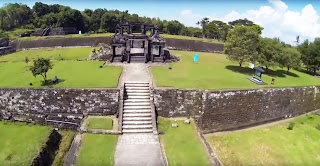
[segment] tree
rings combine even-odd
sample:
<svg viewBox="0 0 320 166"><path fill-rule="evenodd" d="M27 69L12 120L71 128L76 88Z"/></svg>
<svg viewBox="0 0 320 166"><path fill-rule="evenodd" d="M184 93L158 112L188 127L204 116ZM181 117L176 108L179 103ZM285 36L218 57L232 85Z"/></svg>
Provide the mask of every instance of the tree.
<svg viewBox="0 0 320 166"><path fill-rule="evenodd" d="M227 55L228 58L233 61L237 61L241 67L243 62L249 61L247 60L253 61L255 60L258 53L257 51L259 44L260 37L260 33L257 31L255 27L251 26L237 26L229 32L227 38L227 40L224 46L225 50L224 50Z"/></svg>
<svg viewBox="0 0 320 166"><path fill-rule="evenodd" d="M251 26L255 24L251 21L245 18L246 19L240 19L229 22L228 23L231 28L233 28L237 25L246 26Z"/></svg>
<svg viewBox="0 0 320 166"><path fill-rule="evenodd" d="M209 23L209 19L210 18L207 17L203 18L200 22L200 24L202 28L202 35L204 39L206 37L207 29L207 24Z"/></svg>
<svg viewBox="0 0 320 166"><path fill-rule="evenodd" d="M288 73L291 68L295 68L296 69L300 67L301 63L301 55L297 48L289 46L284 46L281 48L281 52L280 55L278 59L278 63L282 68L285 67L287 68L287 71Z"/></svg>
<svg viewBox="0 0 320 166"><path fill-rule="evenodd" d="M47 72L51 69L52 69L53 64L52 63L50 60L51 59L39 58L39 59L35 60L33 66L30 67L30 70L35 78L37 75L41 75L43 77L44 81L45 84L47 81Z"/></svg>
<svg viewBox="0 0 320 166"><path fill-rule="evenodd" d="M302 61L306 66L308 71L312 71L315 76L318 69L319 71L320 67L320 38L316 38L313 43L311 43L307 40L302 43L302 44L298 46L298 48L302 56Z"/></svg>
<svg viewBox="0 0 320 166"><path fill-rule="evenodd" d="M266 72L268 72L269 67L273 66L277 66L278 64L277 59L278 61L280 55L282 45L280 43L277 39L263 38L260 41L258 50L259 54L257 61L258 61L260 65L262 65L266 67Z"/></svg>
<svg viewBox="0 0 320 166"><path fill-rule="evenodd" d="M108 12L107 12L102 16L101 20L101 24L100 29L102 29L108 32L112 32L114 31L114 27L120 22L117 18L115 14Z"/></svg>

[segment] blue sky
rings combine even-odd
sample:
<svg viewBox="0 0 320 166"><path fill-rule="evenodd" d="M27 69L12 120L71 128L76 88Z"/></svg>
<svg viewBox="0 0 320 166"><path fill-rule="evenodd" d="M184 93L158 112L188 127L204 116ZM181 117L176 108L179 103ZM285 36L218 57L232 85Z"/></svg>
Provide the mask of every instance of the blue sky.
<svg viewBox="0 0 320 166"><path fill-rule="evenodd" d="M264 27L263 33L262 35L266 37L280 37L280 39L288 43L292 42L298 34L301 40L307 39L312 40L316 37L320 37L320 24L318 11L320 11L320 0L235 0L166 0L121 0L123 1L115 0L50 0L41 2L51 4L60 4L69 6L81 10L88 8L93 9L100 8L124 10L129 10L129 13L136 13L143 16L154 17L158 17L162 19L173 20L178 20L188 26L195 26L197 21L204 17L208 17L212 20L221 20L226 22L241 18L247 18ZM31 7L36 1L32 0L1 0L0 5L1 6L7 3L17 2L26 4Z"/></svg>

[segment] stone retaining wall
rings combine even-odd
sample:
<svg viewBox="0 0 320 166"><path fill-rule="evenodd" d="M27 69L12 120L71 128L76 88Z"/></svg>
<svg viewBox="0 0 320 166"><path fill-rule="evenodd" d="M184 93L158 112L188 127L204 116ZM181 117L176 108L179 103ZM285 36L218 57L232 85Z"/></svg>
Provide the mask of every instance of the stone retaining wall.
<svg viewBox="0 0 320 166"><path fill-rule="evenodd" d="M35 48L50 47L66 47L89 46L96 46L100 43L103 43L110 44L112 40L111 37L72 37L68 38L66 37L64 38L41 39L37 40L24 40L18 41L18 40L10 42L10 46L12 46L18 50L25 49ZM172 49L183 50L193 51L216 52L222 52L223 50L223 44L219 44L199 41L189 40L178 39L166 38L165 41L166 41L166 45Z"/></svg>
<svg viewBox="0 0 320 166"><path fill-rule="evenodd" d="M204 133L225 130L230 130L264 123L298 115L319 109L320 109L320 86L311 86L309 87L277 88L249 90L225 90L219 91L197 90L162 89L155 89L154 92L156 110L159 116L168 117L177 117L181 116L188 117L194 117L198 126Z"/></svg>
<svg viewBox="0 0 320 166"><path fill-rule="evenodd" d="M0 88L0 118L7 119L9 118L24 121L34 121L40 123L46 123L46 120L54 120L79 124L85 115L113 115L117 113L119 108L119 90L115 89L12 89Z"/></svg>

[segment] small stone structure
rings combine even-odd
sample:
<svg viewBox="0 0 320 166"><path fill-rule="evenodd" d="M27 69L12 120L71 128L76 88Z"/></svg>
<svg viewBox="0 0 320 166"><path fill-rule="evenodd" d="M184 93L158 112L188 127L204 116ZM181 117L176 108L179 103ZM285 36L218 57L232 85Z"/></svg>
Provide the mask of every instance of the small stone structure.
<svg viewBox="0 0 320 166"><path fill-rule="evenodd" d="M45 29L36 31L30 34L30 36L49 36L62 35L73 34L77 34L78 32L76 28L72 27L58 27L54 28L50 27L46 27Z"/></svg>
<svg viewBox="0 0 320 166"><path fill-rule="evenodd" d="M0 58L2 56L16 51L13 47L9 46L10 47L0 47Z"/></svg>
<svg viewBox="0 0 320 166"><path fill-rule="evenodd" d="M111 56L111 46L103 43L101 43L97 46L99 46L99 50L93 49L91 54L90 54L88 59L91 60L109 60Z"/></svg>
<svg viewBox="0 0 320 166"><path fill-rule="evenodd" d="M169 55L164 53L165 42L160 36L158 28L151 24L138 23L134 23L130 24L126 23L125 24L117 25L115 28L115 34L112 40L112 55L111 62L120 62L127 61L129 64L131 61L142 62L149 62L147 61L156 62L165 62L166 60L171 58L169 53ZM140 34L134 34L133 29L138 26L141 30ZM147 35L147 31L150 31L150 35Z"/></svg>

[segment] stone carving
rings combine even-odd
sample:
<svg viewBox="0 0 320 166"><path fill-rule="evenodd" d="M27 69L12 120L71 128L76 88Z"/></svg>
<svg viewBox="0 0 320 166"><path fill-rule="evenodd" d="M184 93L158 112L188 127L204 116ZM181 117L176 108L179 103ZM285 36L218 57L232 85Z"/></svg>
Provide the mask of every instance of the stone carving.
<svg viewBox="0 0 320 166"><path fill-rule="evenodd" d="M99 48L96 52L96 49L93 49L91 54L90 54L88 59L91 60L106 60L110 59L111 53L111 46L103 43L98 44Z"/></svg>

